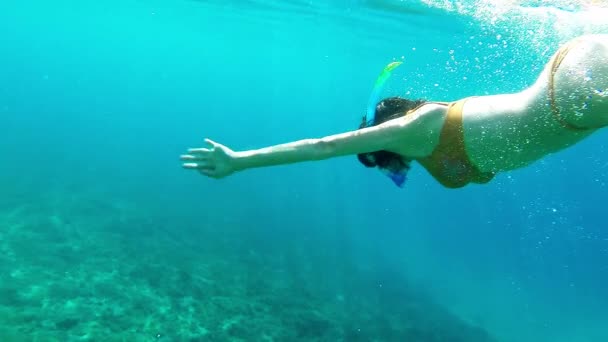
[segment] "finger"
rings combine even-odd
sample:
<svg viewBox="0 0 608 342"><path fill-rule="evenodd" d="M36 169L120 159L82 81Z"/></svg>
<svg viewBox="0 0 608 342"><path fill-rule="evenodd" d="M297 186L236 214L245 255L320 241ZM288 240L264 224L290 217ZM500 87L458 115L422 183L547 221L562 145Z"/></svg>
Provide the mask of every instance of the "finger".
<svg viewBox="0 0 608 342"><path fill-rule="evenodd" d="M211 146L216 147L218 144L219 146L219 144L212 140L207 138L205 138L204 141L208 144L213 145Z"/></svg>
<svg viewBox="0 0 608 342"><path fill-rule="evenodd" d="M183 163L182 166L186 169L205 170L213 171L215 170L215 166L213 166L207 163L203 162L191 162L189 163Z"/></svg>
<svg viewBox="0 0 608 342"><path fill-rule="evenodd" d="M188 169L197 169L199 168L199 164L197 163L183 163L182 166L183 168Z"/></svg>
<svg viewBox="0 0 608 342"><path fill-rule="evenodd" d="M209 149L205 148L191 148L187 150L189 151L187 152L192 153L198 153L200 154L209 153L213 152Z"/></svg>
<svg viewBox="0 0 608 342"><path fill-rule="evenodd" d="M193 162L191 163L183 163L182 166L187 169L195 169L202 170L202 169L211 170L215 168L211 166L206 163L197 163Z"/></svg>
<svg viewBox="0 0 608 342"><path fill-rule="evenodd" d="M208 161L209 159L209 157L205 155L181 155L180 158L181 160L186 161L190 161L194 162L199 161Z"/></svg>

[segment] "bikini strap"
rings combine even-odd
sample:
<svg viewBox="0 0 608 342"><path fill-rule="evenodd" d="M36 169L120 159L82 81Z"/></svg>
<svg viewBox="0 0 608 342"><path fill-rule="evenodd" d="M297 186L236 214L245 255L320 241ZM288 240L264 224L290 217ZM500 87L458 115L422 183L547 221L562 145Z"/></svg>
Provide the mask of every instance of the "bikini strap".
<svg viewBox="0 0 608 342"><path fill-rule="evenodd" d="M466 98L449 104L449 106L443 129L441 133L444 137L449 137L450 143L450 149L459 151L460 153L464 153L464 143L463 116L463 109L464 105L468 98Z"/></svg>
<svg viewBox="0 0 608 342"><path fill-rule="evenodd" d="M418 160L427 170L436 179L443 185L449 188L459 188L471 182L478 183L485 183L489 181L493 178L494 174L480 172L477 168L469 159L466 152L463 123L463 107L468 98L449 103L445 120L441 130L438 144L433 151L430 156L419 159Z"/></svg>

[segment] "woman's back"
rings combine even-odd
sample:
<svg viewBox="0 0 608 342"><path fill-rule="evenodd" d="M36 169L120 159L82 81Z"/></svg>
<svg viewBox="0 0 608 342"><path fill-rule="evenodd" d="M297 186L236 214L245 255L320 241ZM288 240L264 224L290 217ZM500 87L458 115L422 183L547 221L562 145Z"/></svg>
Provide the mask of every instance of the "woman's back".
<svg viewBox="0 0 608 342"><path fill-rule="evenodd" d="M584 36L563 46L549 62L535 83L520 93L474 97L468 100L463 110L466 147L471 161L483 171L505 171L525 166L547 155L568 147L583 139L608 122L607 99L601 94L597 94L597 90L608 88L608 35L601 36ZM589 79L589 74L597 74L596 80Z"/></svg>

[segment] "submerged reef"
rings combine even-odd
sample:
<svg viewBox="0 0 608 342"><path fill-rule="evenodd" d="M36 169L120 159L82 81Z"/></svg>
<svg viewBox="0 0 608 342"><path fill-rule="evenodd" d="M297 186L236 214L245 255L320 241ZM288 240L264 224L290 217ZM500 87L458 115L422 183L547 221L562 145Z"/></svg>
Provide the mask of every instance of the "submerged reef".
<svg viewBox="0 0 608 342"><path fill-rule="evenodd" d="M319 251L319 244L305 239L287 244L279 240L270 243L249 227L230 226L210 227L151 215L149 210L102 196L55 193L15 203L2 203L0 213L0 341L359 341L421 341L478 342L494 340L483 329L469 325L409 285L404 276L380 267L363 269L347 258Z"/></svg>

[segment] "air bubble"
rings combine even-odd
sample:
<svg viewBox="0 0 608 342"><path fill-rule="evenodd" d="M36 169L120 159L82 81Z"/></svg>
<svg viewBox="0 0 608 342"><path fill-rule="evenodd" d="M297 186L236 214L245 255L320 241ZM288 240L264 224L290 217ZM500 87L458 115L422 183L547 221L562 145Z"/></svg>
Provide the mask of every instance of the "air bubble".
<svg viewBox="0 0 608 342"><path fill-rule="evenodd" d="M592 74L591 70L586 70L584 80L587 81L587 82L592 80Z"/></svg>
<svg viewBox="0 0 608 342"><path fill-rule="evenodd" d="M604 97L608 97L608 89L603 89L605 90L600 89L596 89L595 91L594 89L594 93L597 95Z"/></svg>

